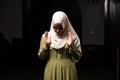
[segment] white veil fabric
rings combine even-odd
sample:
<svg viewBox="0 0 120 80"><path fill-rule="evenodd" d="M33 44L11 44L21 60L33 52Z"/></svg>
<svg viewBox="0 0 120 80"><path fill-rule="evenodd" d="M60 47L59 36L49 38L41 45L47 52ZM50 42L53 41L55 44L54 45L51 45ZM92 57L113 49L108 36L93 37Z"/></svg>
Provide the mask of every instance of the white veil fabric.
<svg viewBox="0 0 120 80"><path fill-rule="evenodd" d="M77 34L73 28L69 20L67 15L65 15L67 14L62 11L58 11L53 14L51 23L50 28L50 32L49 30L48 35L51 39L51 45L50 46L56 49L60 49L60 48L64 47L65 43L66 44L68 32L71 32L72 38L72 43L75 48L79 51L81 51L80 40ZM61 24L64 30L62 34L63 35L58 36L58 34L57 36L53 29L54 24L56 24L57 23Z"/></svg>

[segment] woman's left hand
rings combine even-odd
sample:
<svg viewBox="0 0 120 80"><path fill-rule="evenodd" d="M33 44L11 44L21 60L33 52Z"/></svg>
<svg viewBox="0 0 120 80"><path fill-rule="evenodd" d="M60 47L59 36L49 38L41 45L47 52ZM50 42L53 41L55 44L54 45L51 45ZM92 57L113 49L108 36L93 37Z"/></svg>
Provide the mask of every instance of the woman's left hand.
<svg viewBox="0 0 120 80"><path fill-rule="evenodd" d="M72 42L72 37L71 32L68 32L67 37L67 44L70 46Z"/></svg>

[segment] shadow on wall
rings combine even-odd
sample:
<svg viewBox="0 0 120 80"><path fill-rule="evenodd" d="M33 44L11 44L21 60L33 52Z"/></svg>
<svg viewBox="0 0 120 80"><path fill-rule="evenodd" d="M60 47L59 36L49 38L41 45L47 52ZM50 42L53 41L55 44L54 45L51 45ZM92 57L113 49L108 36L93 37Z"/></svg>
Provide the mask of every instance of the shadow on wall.
<svg viewBox="0 0 120 80"><path fill-rule="evenodd" d="M10 69L12 68L17 69L21 68L19 69L26 68L32 68L37 66L35 65L39 66L38 64L38 60L39 60L37 55L38 54L34 55L36 52L32 50L30 45L29 47L24 40L20 38L18 38L12 39L12 43L11 43L5 38L3 33L0 33L0 63L1 69L6 69L10 68Z"/></svg>
<svg viewBox="0 0 120 80"><path fill-rule="evenodd" d="M5 38L3 33L0 33L0 65L2 67L3 66L4 67L4 66L7 66L9 62L8 61L10 60L8 59L8 55L10 51L11 45L8 40ZM3 66L3 65L5 65Z"/></svg>
<svg viewBox="0 0 120 80"><path fill-rule="evenodd" d="M8 50L11 46L11 45L7 39L5 38L3 33L0 33L0 52L8 51ZM2 53L1 52L1 54L2 54Z"/></svg>
<svg viewBox="0 0 120 80"><path fill-rule="evenodd" d="M23 61L19 58L21 58L21 54L23 56L21 53L23 53L24 49L23 51L23 41L20 39L13 39L11 44L6 38L5 38L3 33L0 33L0 61L1 65L0 63L1 68L5 68L9 67L18 66L18 64L21 64L18 62ZM22 58L23 60L23 57Z"/></svg>

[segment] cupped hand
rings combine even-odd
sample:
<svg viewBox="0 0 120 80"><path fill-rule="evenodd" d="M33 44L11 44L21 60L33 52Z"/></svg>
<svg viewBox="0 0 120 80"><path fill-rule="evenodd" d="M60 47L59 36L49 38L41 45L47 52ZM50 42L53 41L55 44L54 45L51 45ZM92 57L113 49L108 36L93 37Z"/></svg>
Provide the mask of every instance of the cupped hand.
<svg viewBox="0 0 120 80"><path fill-rule="evenodd" d="M49 36L48 37L48 32L47 31L43 34L45 34L45 41L47 46L50 46L51 42L51 40Z"/></svg>
<svg viewBox="0 0 120 80"><path fill-rule="evenodd" d="M71 32L68 32L67 37L67 44L70 46L72 42L72 36Z"/></svg>

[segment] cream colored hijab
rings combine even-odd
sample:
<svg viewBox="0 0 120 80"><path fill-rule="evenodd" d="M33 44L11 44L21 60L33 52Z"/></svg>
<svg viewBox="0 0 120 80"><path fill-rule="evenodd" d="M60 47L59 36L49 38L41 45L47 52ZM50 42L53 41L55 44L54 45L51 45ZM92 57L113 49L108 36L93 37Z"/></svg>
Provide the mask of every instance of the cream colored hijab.
<svg viewBox="0 0 120 80"><path fill-rule="evenodd" d="M60 49L60 48L64 47L65 43L66 44L68 32L71 32L72 36L72 43L76 49L80 50L81 52L80 41L80 40L78 36L72 26L67 16L64 12L60 11L58 11L53 14L50 28L49 34L48 34L51 39L51 45L50 46L56 49ZM57 36L53 29L54 24L55 24L58 23L62 25L64 30L65 31L61 34L63 35Z"/></svg>

